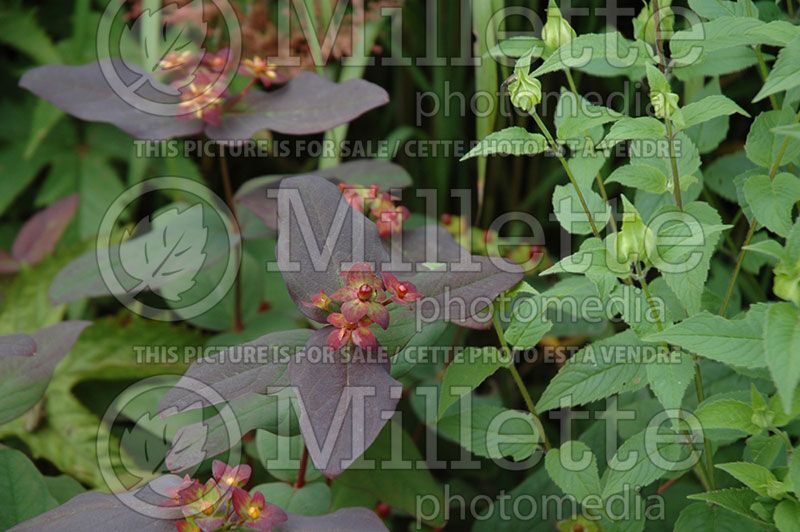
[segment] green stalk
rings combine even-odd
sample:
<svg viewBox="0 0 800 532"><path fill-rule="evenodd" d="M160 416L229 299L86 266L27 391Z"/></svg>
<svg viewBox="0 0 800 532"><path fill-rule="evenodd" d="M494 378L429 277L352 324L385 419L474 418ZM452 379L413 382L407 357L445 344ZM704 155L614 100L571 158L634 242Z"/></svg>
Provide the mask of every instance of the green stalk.
<svg viewBox="0 0 800 532"><path fill-rule="evenodd" d="M667 136L672 174L673 182L673 192L676 204L679 210L683 212L683 207L682 196L680 186L679 175L674 147L674 142L671 117L670 119L667 115L664 119L667 132Z"/></svg>
<svg viewBox="0 0 800 532"><path fill-rule="evenodd" d="M561 154L558 146L553 137L535 110L529 112L544 135L561 164L575 189L580 203L585 212L592 231L596 238L602 239L592 214L589 209L584 197L572 172L566 160Z"/></svg>
<svg viewBox="0 0 800 532"><path fill-rule="evenodd" d="M542 423L536 412L535 405L515 365L513 359L508 368L518 389L535 424L537 429L541 433L542 442L545 452L552 448L546 434ZM504 336L504 332L497 313L493 308L492 319L495 330L504 352L510 355L512 352Z"/></svg>
<svg viewBox="0 0 800 532"><path fill-rule="evenodd" d="M719 313L720 315L724 315L730 302L736 283L739 274L747 251L746 247L749 246L758 227L758 223L754 216L750 224L748 231L739 253L735 266L733 274L727 288ZM769 178L771 182L777 173L788 147L791 137L786 136L783 142L769 173ZM796 116L796 121L800 119L800 113Z"/></svg>
<svg viewBox="0 0 800 532"><path fill-rule="evenodd" d="M157 60L161 58L161 51L159 48L161 28L161 19L159 11L161 7L161 0L143 0L142 5L142 12L149 10L153 16L149 17L143 17L143 26L140 44L142 52L142 57L146 65L152 60ZM153 47L153 49L148 49L148 45Z"/></svg>

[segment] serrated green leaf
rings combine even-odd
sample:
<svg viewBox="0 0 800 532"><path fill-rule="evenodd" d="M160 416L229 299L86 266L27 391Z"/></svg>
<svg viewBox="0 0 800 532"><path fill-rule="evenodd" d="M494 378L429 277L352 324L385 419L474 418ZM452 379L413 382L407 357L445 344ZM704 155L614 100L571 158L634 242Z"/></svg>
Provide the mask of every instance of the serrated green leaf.
<svg viewBox="0 0 800 532"><path fill-rule="evenodd" d="M792 228L792 214L795 202L800 201L800 178L786 172L777 174L772 180L766 175L756 175L751 177L744 183L743 190L746 200L757 220L771 230L780 235L786 237Z"/></svg>
<svg viewBox="0 0 800 532"><path fill-rule="evenodd" d="M758 434L763 430L752 422L753 410L751 405L742 401L731 399L720 399L718 400L709 400L705 402L695 411L695 415L698 419L702 427L706 430L721 429L736 430L751 434Z"/></svg>
<svg viewBox="0 0 800 532"><path fill-rule="evenodd" d="M639 117L635 118L627 117L622 117L612 125L608 133L601 143L598 147L603 148L610 148L622 141L633 140L646 140L663 139L666 135L666 129L662 121L652 117Z"/></svg>
<svg viewBox="0 0 800 532"><path fill-rule="evenodd" d="M772 497L773 494L771 486L779 484L778 480L770 470L760 465L744 462L732 462L734 463L716 464L717 468L728 473L739 481L758 494L763 496Z"/></svg>
<svg viewBox="0 0 800 532"><path fill-rule="evenodd" d="M546 310L541 299L537 294L514 302L514 309L509 326L505 329L504 336L507 342L519 349L529 349L535 347L541 338L552 328L553 324L546 316Z"/></svg>
<svg viewBox="0 0 800 532"><path fill-rule="evenodd" d="M532 133L521 127L511 127L490 134L482 140L463 157L461 161L475 157L499 154L506 155L535 155L546 151L548 147L545 137L537 133Z"/></svg>
<svg viewBox="0 0 800 532"><path fill-rule="evenodd" d="M792 303L778 303L770 305L764 324L764 347L766 362L773 380L781 397L785 412L791 410L795 392L800 381L800 326L800 309Z"/></svg>
<svg viewBox="0 0 800 532"><path fill-rule="evenodd" d="M517 462L530 457L537 448L541 438L530 413L488 405L475 405L471 410L467 409L444 416L436 423L435 427L439 435L462 446L475 455L493 459L511 458Z"/></svg>
<svg viewBox="0 0 800 532"><path fill-rule="evenodd" d="M537 412L541 413L552 409L586 404L615 394L640 389L646 385L645 364L641 361L645 350L651 354L655 346L648 346L641 341L632 330L627 330L612 337L594 342L578 351L562 368L550 382L537 404Z"/></svg>
<svg viewBox="0 0 800 532"><path fill-rule="evenodd" d="M773 517L776 526L780 532L800 532L800 502L793 500L784 500L779 503L775 509Z"/></svg>
<svg viewBox="0 0 800 532"><path fill-rule="evenodd" d="M442 417L447 409L461 397L465 395L478 386L498 369L508 366L511 361L510 354L504 353L493 347L481 348L470 347L456 353L445 371L442 381L438 410L438 417Z"/></svg>
<svg viewBox="0 0 800 532"><path fill-rule="evenodd" d="M575 188L572 184L557 185L553 193L552 200L553 209L556 217L564 229L574 234L591 234L593 231L583 206L580 201ZM606 225L611 215L611 208L605 200L591 189L581 189L582 195L598 229Z"/></svg>
<svg viewBox="0 0 800 532"><path fill-rule="evenodd" d="M577 501L582 501L591 496L600 497L602 490L597 464L597 459L587 445L579 441L567 441L558 449L550 449L545 458L545 466L549 476L565 494L573 496Z"/></svg>
<svg viewBox="0 0 800 532"><path fill-rule="evenodd" d="M721 116L727 116L738 113L747 117L751 116L734 102L725 96L719 95L713 95L704 98L697 102L691 103L681 108L685 121L685 127L688 128L715 118Z"/></svg>
<svg viewBox="0 0 800 532"><path fill-rule="evenodd" d="M795 123L794 111L788 106L781 110L766 111L759 114L753 122L747 137L745 148L747 156L754 164L770 170L779 157L782 153L781 164L785 165L797 160L800 155L800 139L784 136L777 136L772 130L778 127ZM784 151L784 143L787 139L786 148Z"/></svg>
<svg viewBox="0 0 800 532"><path fill-rule="evenodd" d="M741 528L741 519L732 513L727 511L722 508L701 503L694 503L684 508L681 512L675 524L674 532L694 532L701 530L704 532L728 532L732 530L737 530Z"/></svg>
<svg viewBox="0 0 800 532"><path fill-rule="evenodd" d="M668 184L671 180L658 168L646 165L638 165L628 164L618 168L608 176L605 183L617 182L623 185L656 194L660 194L668 191Z"/></svg>
<svg viewBox="0 0 800 532"><path fill-rule="evenodd" d="M771 95L792 89L800 85L800 71L797 67L800 62L800 37L797 37L789 43L779 52L777 61L773 64L769 74L761 89L752 101L757 102Z"/></svg>
<svg viewBox="0 0 800 532"><path fill-rule="evenodd" d="M696 452L682 442L683 437L656 427L650 427L636 434L624 442L610 461L604 477L603 498L605 499L626 489L641 489L670 472L684 470L693 466L691 459L687 459L691 453Z"/></svg>
<svg viewBox="0 0 800 532"><path fill-rule="evenodd" d="M668 328L662 332L646 337L647 341L662 341L679 346L706 358L734 366L749 368L758 368L766 366L763 347L763 312L757 312L751 309L745 317L734 320L730 320L704 311Z"/></svg>
<svg viewBox="0 0 800 532"><path fill-rule="evenodd" d="M680 408L685 392L694 377L694 359L686 353L676 350L670 360L657 360L646 365L647 380L650 388L663 406L665 410Z"/></svg>
<svg viewBox="0 0 800 532"><path fill-rule="evenodd" d="M757 494L748 488L731 488L702 493L689 495L688 499L702 501L720 506L735 513L764 524L752 511L750 508L756 502Z"/></svg>

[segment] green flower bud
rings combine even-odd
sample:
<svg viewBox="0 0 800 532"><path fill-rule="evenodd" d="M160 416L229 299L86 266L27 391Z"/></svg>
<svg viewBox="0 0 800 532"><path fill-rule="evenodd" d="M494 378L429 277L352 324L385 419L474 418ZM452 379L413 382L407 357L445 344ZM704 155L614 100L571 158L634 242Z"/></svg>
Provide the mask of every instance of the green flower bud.
<svg viewBox="0 0 800 532"><path fill-rule="evenodd" d="M531 113L541 101L542 97L542 89L541 82L536 78L527 72L527 68L515 68L514 80L508 86L512 104L519 109Z"/></svg>
<svg viewBox="0 0 800 532"><path fill-rule="evenodd" d="M650 99L654 109L655 115L660 118L667 118L675 115L679 108L679 95L671 92L652 91L650 94Z"/></svg>
<svg viewBox="0 0 800 532"><path fill-rule="evenodd" d="M781 261L775 268L774 273L775 275L773 285L773 290L774 294L784 300L800 305L800 262L793 268Z"/></svg>
<svg viewBox="0 0 800 532"><path fill-rule="evenodd" d="M635 207L627 199L623 194L623 202L624 208L622 229L618 233L616 241L616 257L619 262L629 263L635 261L643 261L647 260L648 253L655 247L655 236L650 228L644 224L643 220Z"/></svg>
<svg viewBox="0 0 800 532"><path fill-rule="evenodd" d="M572 41L576 36L575 32L568 22L564 19L555 1L551 0L548 7L547 21L542 30L542 39L544 43L546 52L551 53L561 46Z"/></svg>
<svg viewBox="0 0 800 532"><path fill-rule="evenodd" d="M634 28L634 34L637 40L641 40L655 46L656 40L655 21L655 17L650 4L645 3L644 7L633 22ZM673 31L674 25L674 14L670 8L671 4L671 0L659 0L658 5L659 9L660 29L660 34L659 36L662 41L668 40Z"/></svg>

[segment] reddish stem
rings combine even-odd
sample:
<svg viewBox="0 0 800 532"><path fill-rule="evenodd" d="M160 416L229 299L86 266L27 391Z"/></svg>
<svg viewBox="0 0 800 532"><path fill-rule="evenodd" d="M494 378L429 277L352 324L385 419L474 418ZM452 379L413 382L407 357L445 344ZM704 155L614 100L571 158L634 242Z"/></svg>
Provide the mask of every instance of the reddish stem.
<svg viewBox="0 0 800 532"><path fill-rule="evenodd" d="M302 488L305 484L305 480L306 472L308 461L308 449L304 446L300 461L300 465L296 481L294 487L298 489Z"/></svg>

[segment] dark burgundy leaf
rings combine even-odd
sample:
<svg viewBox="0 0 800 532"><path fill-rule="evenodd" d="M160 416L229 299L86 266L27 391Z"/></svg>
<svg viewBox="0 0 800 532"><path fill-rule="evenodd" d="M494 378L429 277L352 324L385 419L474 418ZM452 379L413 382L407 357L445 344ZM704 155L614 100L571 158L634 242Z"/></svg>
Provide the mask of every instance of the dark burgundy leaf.
<svg viewBox="0 0 800 532"><path fill-rule="evenodd" d="M347 162L335 167L318 170L314 175L330 180L335 183L345 182L367 186L374 184L379 185L382 191L399 188L404 188L411 185L411 177L401 166L387 161L365 159ZM237 191L236 199L250 210L271 229L277 229L277 199L268 197L268 190L279 188L283 179L293 176L279 175L256 178L248 181Z"/></svg>
<svg viewBox="0 0 800 532"><path fill-rule="evenodd" d="M301 176L284 179L281 183L278 200L279 231L276 252L280 269L288 290L302 312L311 319L325 323L327 313L304 304L311 301L311 296L323 290L330 294L340 286L339 272L343 263L364 262L371 263L377 270L388 257L378 233L376 226L361 213L349 207L336 186L328 180L315 176ZM293 203L291 197L300 202L296 207Z"/></svg>
<svg viewBox="0 0 800 532"><path fill-rule="evenodd" d="M333 353L331 359L315 356L323 352L330 353L326 346L326 338L333 328L325 327L315 332L307 345L307 356L301 352L290 364L289 370L291 381L300 397L300 425L310 456L319 470L330 478L339 475L369 447L393 413L402 391L402 386L388 374L389 361L385 353L364 353L356 349L348 360L342 352Z"/></svg>
<svg viewBox="0 0 800 532"><path fill-rule="evenodd" d="M25 334L14 334L0 337L0 359L11 357L23 357L32 356L36 350L36 344L32 337Z"/></svg>
<svg viewBox="0 0 800 532"><path fill-rule="evenodd" d="M114 91L104 75L99 61L80 66L52 65L37 67L24 73L19 85L51 103L65 112L86 121L111 123L136 138L158 140L200 134L203 129L203 122L197 119L185 120L170 116L159 116L145 112L133 106ZM176 103L178 95L171 96L175 91L156 81L143 70L131 68L122 61L106 59L101 62L112 67L127 86L141 85L135 93L147 100L162 103Z"/></svg>
<svg viewBox="0 0 800 532"><path fill-rule="evenodd" d="M520 266L500 258L471 255L462 248L444 228L437 226L428 226L402 232L402 246L404 259L415 264L414 273L396 272L397 277L412 281L423 296L431 301L421 302L424 315L428 316L428 310L443 319L471 328L485 328L490 324L485 321L475 321L474 316L486 307L490 301L522 280L524 272ZM426 263L439 263L440 269L434 269ZM471 264L466 268L462 262Z"/></svg>
<svg viewBox="0 0 800 532"><path fill-rule="evenodd" d="M88 530L134 530L140 532L172 532L176 530L175 520L167 518L162 519L149 516L152 504L165 500L155 493L163 491L163 486L156 486L164 478L175 479L174 475L153 480L150 485L137 492L130 492L119 495L95 492L82 493L60 506L14 527L13 531L30 531L57 530L61 532L84 532ZM340 532L377 532L387 530L375 513L364 508L345 508L328 515L310 517L288 514L288 520L272 529L276 532L317 532L321 530ZM160 508L159 512L169 515L175 514L175 519L180 518L180 510ZM120 496L125 498L127 505L120 500ZM167 484L175 484L174 479Z"/></svg>
<svg viewBox="0 0 800 532"><path fill-rule="evenodd" d="M257 132L264 129L291 135L303 135L320 133L351 121L370 110L388 103L388 94L379 86L363 80L352 80L339 84L330 81L310 72L302 72L288 84L273 92L250 92L241 103L242 110L234 110L225 114L219 126L208 125L205 132L209 138L223 141L249 139Z"/></svg>
<svg viewBox="0 0 800 532"><path fill-rule="evenodd" d="M0 424L13 420L29 410L42 396L50 380L53 371L58 363L72 347L80 334L92 322L84 321L66 321L38 331L26 338L22 335L14 335L7 341L14 345L13 349L22 351L27 356L4 356L0 368ZM30 341L35 344L35 352L30 353Z"/></svg>
<svg viewBox="0 0 800 532"><path fill-rule="evenodd" d="M56 202L33 216L22 228L15 240L12 250L13 257L18 261L30 264L38 263L54 250L57 243L69 223L75 214L78 202L78 194L72 194Z"/></svg>
<svg viewBox="0 0 800 532"><path fill-rule="evenodd" d="M289 514L289 519L284 523L274 528L275 532L318 532L323 530L327 532L379 532L388 530L382 520L372 511L365 508L355 507L351 508L344 508L330 514L319 516L304 516Z"/></svg>
<svg viewBox="0 0 800 532"><path fill-rule="evenodd" d="M201 398L210 395L218 396L220 400L230 401L252 393L265 393L267 387L280 387L289 385L287 372L288 364L277 361L277 357L283 354L282 349L294 350L305 345L311 335L312 330L292 330L268 334L246 344L229 348L223 352L194 363L186 372L176 386L165 395L160 404L160 411L171 409L183 411L189 408L201 406Z"/></svg>

